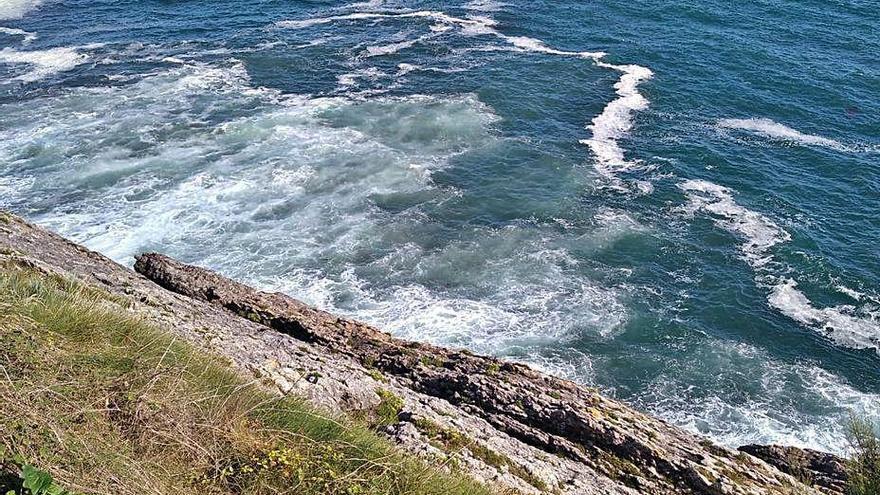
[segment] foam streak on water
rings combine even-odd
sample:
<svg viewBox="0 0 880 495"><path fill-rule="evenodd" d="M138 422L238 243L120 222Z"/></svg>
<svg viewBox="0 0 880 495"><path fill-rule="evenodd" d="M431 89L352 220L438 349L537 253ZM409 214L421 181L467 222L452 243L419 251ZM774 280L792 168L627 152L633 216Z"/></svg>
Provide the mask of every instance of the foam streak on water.
<svg viewBox="0 0 880 495"><path fill-rule="evenodd" d="M599 61L597 65L622 72L621 78L615 85L618 98L607 105L600 115L594 118L588 128L593 136L580 142L590 147L597 159L595 167L601 175L611 180L612 184L617 187L622 187L622 182L617 178L617 174L633 169L637 164L624 158L624 151L619 144L619 140L629 132L633 125L633 113L648 108L649 101L638 90L638 85L654 75L650 69L636 65L615 65Z"/></svg>
<svg viewBox="0 0 880 495"><path fill-rule="evenodd" d="M720 128L744 130L753 132L766 137L791 142L798 144L820 146L845 151L850 149L838 141L825 137L807 134L801 132L767 118L756 118L754 119L722 119L717 123Z"/></svg>
<svg viewBox="0 0 880 495"><path fill-rule="evenodd" d="M732 191L722 186L703 180L686 180L678 186L688 194L689 203L683 208L689 212L704 211L711 214L719 226L741 237L745 240L741 247L745 258L753 268L760 269L772 261L768 251L776 245L790 240L791 236L768 217L737 204L733 197Z"/></svg>
<svg viewBox="0 0 880 495"><path fill-rule="evenodd" d="M86 54L80 53L76 48L61 47L42 50L21 51L10 48L0 49L0 63L27 65L29 69L14 78L23 82L34 82L61 72L70 70L85 62L90 57Z"/></svg>
<svg viewBox="0 0 880 495"><path fill-rule="evenodd" d="M873 348L880 354L880 308L869 304L861 308L851 305L844 305L822 308L815 307L804 293L797 289L797 283L789 278L780 278L773 287L768 299L771 305L789 317L828 336L841 345L853 348Z"/></svg>
<svg viewBox="0 0 880 495"><path fill-rule="evenodd" d="M689 203L683 209L690 213L702 211L711 215L720 227L744 239L741 249L745 259L756 272L758 282L769 288L768 302L774 308L791 318L829 337L842 346L874 349L880 354L880 312L869 304L862 308L849 305L817 308L804 293L797 289L797 283L791 278L779 275L778 263L773 256L772 247L791 240L791 235L766 216L737 204L731 190L704 180L687 180L678 186L688 194Z"/></svg>
<svg viewBox="0 0 880 495"><path fill-rule="evenodd" d="M604 56L604 52L578 52L558 50L549 47L542 41L528 37L508 36L494 29L497 23L489 17L479 17L463 18L452 16L440 11L416 11L414 12L390 13L359 12L342 15L296 20L280 21L275 25L281 28L298 29L340 21L365 20L377 20L401 18L427 18L439 22L463 28L466 35L491 35L497 37L522 50L556 55L575 56L594 59L598 59Z"/></svg>
<svg viewBox="0 0 880 495"><path fill-rule="evenodd" d="M29 32L22 29L5 27L0 26L0 33L12 36L18 36L22 37L22 44L28 44L32 42L39 37L34 33Z"/></svg>

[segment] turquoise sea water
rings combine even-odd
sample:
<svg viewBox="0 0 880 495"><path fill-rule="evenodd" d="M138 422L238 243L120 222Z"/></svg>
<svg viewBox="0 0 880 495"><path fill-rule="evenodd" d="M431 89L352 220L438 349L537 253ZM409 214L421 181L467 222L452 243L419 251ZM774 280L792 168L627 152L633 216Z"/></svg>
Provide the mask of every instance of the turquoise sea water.
<svg viewBox="0 0 880 495"><path fill-rule="evenodd" d="M399 335L504 356L593 386L663 418L731 445L769 441L843 451L842 422L852 411L880 420L880 64L880 10L873 1L564 1L397 2L269 1L0 0L0 205L130 265L138 251L156 250L381 326Z"/></svg>

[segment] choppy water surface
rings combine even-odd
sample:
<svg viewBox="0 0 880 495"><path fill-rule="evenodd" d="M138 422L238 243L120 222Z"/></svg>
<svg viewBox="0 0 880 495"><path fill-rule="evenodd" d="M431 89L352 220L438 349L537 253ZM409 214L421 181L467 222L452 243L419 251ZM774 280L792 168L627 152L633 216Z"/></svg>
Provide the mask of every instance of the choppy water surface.
<svg viewBox="0 0 880 495"><path fill-rule="evenodd" d="M733 446L749 442L779 442L842 451L841 422L851 411L880 419L880 65L880 14L873 3L764 0L733 6L727 2L641 1L574 2L260 1L177 2L118 0L0 0L0 205L128 264L139 251L156 250L381 326L403 337L460 346L513 359L592 385L645 410Z"/></svg>

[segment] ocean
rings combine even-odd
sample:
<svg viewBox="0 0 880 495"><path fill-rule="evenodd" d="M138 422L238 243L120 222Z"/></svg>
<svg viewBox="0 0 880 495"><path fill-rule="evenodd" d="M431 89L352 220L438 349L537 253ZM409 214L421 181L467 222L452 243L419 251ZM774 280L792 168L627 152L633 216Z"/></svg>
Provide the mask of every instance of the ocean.
<svg viewBox="0 0 880 495"><path fill-rule="evenodd" d="M0 0L0 206L128 265L142 251L159 251L268 290L282 291L324 309L373 323L399 336L501 356L596 388L647 412L730 446L772 442L845 452L844 423L852 413L880 421L880 63L880 10L874 1L492 1L344 1Z"/></svg>

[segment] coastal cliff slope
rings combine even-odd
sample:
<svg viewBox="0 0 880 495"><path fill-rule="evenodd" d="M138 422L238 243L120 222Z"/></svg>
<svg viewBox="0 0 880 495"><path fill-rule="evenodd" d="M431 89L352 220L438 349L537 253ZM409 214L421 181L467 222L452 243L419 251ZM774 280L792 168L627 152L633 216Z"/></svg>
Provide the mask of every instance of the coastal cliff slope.
<svg viewBox="0 0 880 495"><path fill-rule="evenodd" d="M353 415L373 410L393 397L395 420L381 431L404 449L429 460L453 459L460 469L490 486L508 488L523 493L608 494L798 494L833 493L830 488L814 488L754 456L717 446L708 440L637 411L590 388L534 371L530 367L468 352L398 339L366 324L329 314L282 294L262 292L205 269L184 264L157 253L138 256L134 271L10 214L0 213L0 257L12 262L102 288L131 302L131 311L203 349L229 359L242 372L258 376L279 394L296 394L329 411Z"/></svg>

